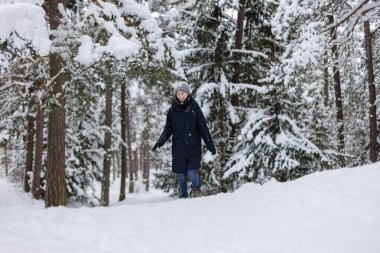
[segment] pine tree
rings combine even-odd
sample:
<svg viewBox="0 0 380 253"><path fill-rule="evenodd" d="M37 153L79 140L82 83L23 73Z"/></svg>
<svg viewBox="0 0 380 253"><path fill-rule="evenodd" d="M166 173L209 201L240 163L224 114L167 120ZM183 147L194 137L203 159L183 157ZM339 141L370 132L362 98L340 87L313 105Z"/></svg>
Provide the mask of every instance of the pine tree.
<svg viewBox="0 0 380 253"><path fill-rule="evenodd" d="M377 162L377 148L378 142L377 137L378 139L377 128L377 118L376 95L376 89L374 81L373 55L372 46L372 41L370 33L371 33L370 28L370 22L365 20L363 24L364 26L364 37L366 56L366 64L368 76L369 101L370 123L370 158L371 162Z"/></svg>
<svg viewBox="0 0 380 253"><path fill-rule="evenodd" d="M239 141L234 150L234 154L227 165L229 169L225 175L237 182L237 186L245 182L254 182L263 183L274 177L280 181L286 181L319 169L323 163L329 163L328 159L320 149L310 141L310 128L304 123L308 112L303 108L310 108L314 106L308 101L314 87L318 82L318 72L309 66L318 66L319 61L323 59L320 53L323 49L325 39L317 28L324 24L309 19L312 13L309 9L314 8L311 2L305 1L300 5L281 0L272 21L273 29L276 36L276 42L269 43L275 51L267 50L267 58L277 60L273 62L268 61L270 69L266 74L266 78L257 79L259 85L246 86L254 92L255 107L248 108L247 119L239 136ZM306 43L310 45L308 48L301 46ZM308 69L313 69L314 73L308 72ZM292 4L292 8L287 7Z"/></svg>
<svg viewBox="0 0 380 253"><path fill-rule="evenodd" d="M46 64L47 60L46 57L50 44L43 14L41 7L33 4L28 4L28 9L19 9L17 3L8 7L17 9L21 18L16 21L25 25L20 26L13 24L9 34L3 33L0 39L0 74L1 78L0 82L4 82L1 88L2 103L1 108L2 125L1 129L5 132L6 148L10 148L10 152L5 159L5 163L8 171L8 163L12 174L18 175L23 172L23 177L18 177L18 181L24 180L24 187L26 191L30 191L33 162L33 152L34 128L32 125L37 109L36 104L41 105L44 97L44 91L38 88L40 82L46 82ZM27 126L26 122L29 122L29 131L20 131L16 128ZM28 139L27 146L20 145ZM24 23L23 15L29 21ZM2 24L7 28L7 20ZM33 181L39 177L33 175ZM21 163L25 164L21 167L19 167ZM29 27L26 30L26 23ZM12 164L9 163L12 158ZM27 147L26 151L23 147Z"/></svg>
<svg viewBox="0 0 380 253"><path fill-rule="evenodd" d="M64 71L67 60L58 50L65 50L59 46L61 42L60 41L59 32L62 32L59 27L62 16L57 5L61 4L65 7L69 2L66 0L54 0L48 2L48 10L50 29L54 34L51 38L53 42L53 48L49 56L50 75L52 80L51 88L53 89L52 96L55 100L48 114L49 115L48 126L48 142L47 146L48 150L47 161L47 182L45 203L46 207L64 205L66 205L66 193L65 170L65 103L63 86L65 82L69 80L68 73Z"/></svg>

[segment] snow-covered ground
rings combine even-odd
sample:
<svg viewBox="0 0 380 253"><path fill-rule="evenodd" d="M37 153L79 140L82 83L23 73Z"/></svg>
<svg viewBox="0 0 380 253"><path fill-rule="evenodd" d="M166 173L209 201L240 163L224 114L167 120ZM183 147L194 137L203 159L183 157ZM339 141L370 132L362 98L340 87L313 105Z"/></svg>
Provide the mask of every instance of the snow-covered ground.
<svg viewBox="0 0 380 253"><path fill-rule="evenodd" d="M165 194L156 191L128 196L128 200L117 203L117 184L112 191L112 206L93 208L67 208L63 207L44 209L42 201L35 201L3 179L0 180L0 252L13 253L42 253L69 252L74 253L119 252L180 253L184 252L199 253L314 253L380 253L380 163L360 167L316 173L292 182L278 183L273 181L263 185L247 184L234 193L194 199L178 200L169 199Z"/></svg>

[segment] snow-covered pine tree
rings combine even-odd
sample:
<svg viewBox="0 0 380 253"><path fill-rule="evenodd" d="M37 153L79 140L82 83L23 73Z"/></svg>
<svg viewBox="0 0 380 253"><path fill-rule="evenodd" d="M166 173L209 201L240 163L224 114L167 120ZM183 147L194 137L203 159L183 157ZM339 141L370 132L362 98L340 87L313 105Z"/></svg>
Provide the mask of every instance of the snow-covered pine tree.
<svg viewBox="0 0 380 253"><path fill-rule="evenodd" d="M347 115L344 116L344 122L346 130L345 138L349 140L346 144L346 165L351 164L359 164L364 163L369 160L363 156L366 152L372 161L376 155L374 151L374 142L369 140L375 138L377 127L373 117L369 117L368 109L374 114L377 108L370 106L367 110L363 109L369 105L358 105L357 100L368 101L373 101L369 104L375 104L375 98L376 86L370 85L365 89L365 85L371 83L367 74L370 68L370 64L367 60L367 53L370 53L368 40L369 36L364 36L365 32L362 28L368 20L378 22L379 12L378 6L368 1L339 1L330 6L329 12L335 14L335 23L327 28L337 28L338 40L331 42L337 44L339 51L339 60L340 64L339 69L345 74L341 75L343 93L346 97L343 101L344 110L347 110ZM375 40L371 40L373 45Z"/></svg>
<svg viewBox="0 0 380 253"><path fill-rule="evenodd" d="M347 165L352 166L362 165L369 162L370 144L369 132L370 126L370 120L368 106L364 101L369 101L368 80L366 58L366 53L364 41L364 33L362 25L355 25L357 18L354 14L353 21L349 20L345 23L341 24L340 33L347 38L340 41L341 60L344 64L344 74L342 76L345 98L344 109L346 113L345 117L346 135L347 142L346 147L347 158L346 156ZM353 2L349 5L346 10L355 7L358 3ZM345 12L342 10L340 15L344 15Z"/></svg>
<svg viewBox="0 0 380 253"><path fill-rule="evenodd" d="M323 23L310 20L316 7L309 1L302 1L302 3L295 3L287 1L280 1L275 15L272 22L273 30L277 41L276 45L283 45L276 53L276 62L272 65L267 77L260 80L261 87L252 87L256 92L256 105L248 110L248 117L239 137L239 141L235 148L235 153L229 162L230 168L224 177L232 176L238 179L238 184L251 181L263 183L273 177L280 181L286 181L298 174L303 175L319 169L323 163L327 163L328 159L319 148L308 139L309 131L304 121L307 114L305 108L312 108L312 93L318 83L318 64L321 59L321 53L324 49L325 37L320 31Z"/></svg>
<svg viewBox="0 0 380 253"><path fill-rule="evenodd" d="M376 101L380 101L380 84L379 86L380 80L380 31L378 28L376 31L372 33L372 37L373 53L374 53L373 58L374 62L374 66L375 84L377 84L376 89L377 94L377 98ZM380 109L379 111L380 106L378 102L377 105L377 110L378 112L377 117L378 121L377 126L378 124L378 129L380 129ZM380 131L378 131L378 157L380 157ZM375 23L376 27L380 26L378 19Z"/></svg>
<svg viewBox="0 0 380 253"><path fill-rule="evenodd" d="M72 89L66 94L70 94L70 98L67 105L67 125L66 172L67 189L69 200L77 201L84 204L88 203L94 205L99 205L99 194L96 190L101 180L102 174L102 160L104 152L102 148L103 138L100 127L102 125L104 102L102 98L97 97L100 92L98 87L95 82L93 86L87 86L82 89L79 88L79 84L75 83L76 89Z"/></svg>
<svg viewBox="0 0 380 253"><path fill-rule="evenodd" d="M113 66L112 71L112 78L113 82L117 81L113 87L114 90L119 90L118 84L130 84L136 76L143 75L149 80L164 80L169 72L168 68L174 67L172 59L172 40L163 37L162 32L146 7L133 1L125 0L118 1L90 3L86 11L82 14L84 26L82 26L81 45L79 48L79 53L76 58L81 64L97 68L95 72L101 77L100 73L109 71L102 62L107 61ZM120 141L120 134L116 139ZM132 150L136 145L131 145ZM120 96L114 96L115 99Z"/></svg>
<svg viewBox="0 0 380 253"><path fill-rule="evenodd" d="M46 55L48 54L50 45L43 9L36 3L31 2L29 3L3 4L0 9L0 14L4 19L2 26L6 28L0 36L0 77L2 102L0 115L2 125L1 129L5 132L7 152L7 165L10 165L8 169L16 175L24 174L24 188L29 191L32 185L33 149L34 127L29 123L29 131L25 131L27 117L32 124L36 115L37 108L43 107L45 97L45 93L40 84L46 82L47 78ZM28 150L25 150L24 142L27 135L29 136L28 146ZM26 154L28 154L27 169L27 174L24 171L26 165L24 159ZM17 19L14 18L13 13L17 13ZM17 181L21 180L21 177L16 177ZM8 159L12 156L12 162ZM40 176L37 173L36 178ZM39 185L38 179L36 182Z"/></svg>

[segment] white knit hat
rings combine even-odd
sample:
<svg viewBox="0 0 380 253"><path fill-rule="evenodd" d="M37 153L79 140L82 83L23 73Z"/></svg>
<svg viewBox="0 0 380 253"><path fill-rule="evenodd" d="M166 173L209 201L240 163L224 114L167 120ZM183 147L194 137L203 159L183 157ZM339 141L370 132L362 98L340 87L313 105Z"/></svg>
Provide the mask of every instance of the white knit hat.
<svg viewBox="0 0 380 253"><path fill-rule="evenodd" d="M176 95L178 91L182 91L187 93L189 96L191 93L191 91L189 86L187 82L183 80L180 81L175 84L174 93L174 95Z"/></svg>

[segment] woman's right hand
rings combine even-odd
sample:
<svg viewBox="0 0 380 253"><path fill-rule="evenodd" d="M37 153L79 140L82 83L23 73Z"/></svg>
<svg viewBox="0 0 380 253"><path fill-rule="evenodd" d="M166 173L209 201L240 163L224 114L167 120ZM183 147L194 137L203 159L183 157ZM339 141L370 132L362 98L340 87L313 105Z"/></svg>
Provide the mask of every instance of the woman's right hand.
<svg viewBox="0 0 380 253"><path fill-rule="evenodd" d="M163 146L158 143L156 143L152 149L154 152L157 148L161 148L159 147Z"/></svg>

